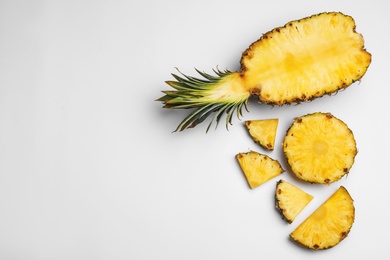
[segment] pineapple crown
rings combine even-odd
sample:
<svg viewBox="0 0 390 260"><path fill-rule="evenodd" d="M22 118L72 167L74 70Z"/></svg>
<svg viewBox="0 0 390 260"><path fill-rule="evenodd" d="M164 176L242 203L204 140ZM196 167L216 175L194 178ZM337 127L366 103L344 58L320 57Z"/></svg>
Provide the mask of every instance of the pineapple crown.
<svg viewBox="0 0 390 260"><path fill-rule="evenodd" d="M224 113L226 113L226 129L231 124L233 114L236 112L239 119L242 115L243 106L247 112L248 110L247 106L249 95L238 98L227 92L225 84L229 84L231 76L235 76L237 73L226 70L222 71L218 69L212 69L216 75L211 75L194 68L203 78L198 78L185 75L176 68L180 75L172 74L176 81L165 81L168 85L175 89L170 91L161 91L166 94L157 100L164 103L163 108L182 109L194 109L188 116L183 119L174 132L192 128L201 123L210 115L215 112L213 119L210 122L206 130L206 134L215 120L216 128Z"/></svg>

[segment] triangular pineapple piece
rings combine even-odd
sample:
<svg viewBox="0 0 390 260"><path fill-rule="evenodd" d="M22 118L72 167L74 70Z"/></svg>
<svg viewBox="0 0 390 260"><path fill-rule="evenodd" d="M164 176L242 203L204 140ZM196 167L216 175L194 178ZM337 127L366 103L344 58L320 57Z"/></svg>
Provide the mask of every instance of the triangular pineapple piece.
<svg viewBox="0 0 390 260"><path fill-rule="evenodd" d="M283 144L284 153L291 169L298 178L313 183L329 184L338 180L348 173L354 162L354 159L357 153L357 148L353 133L344 122L329 113L318 113L309 114L295 119L286 134Z"/></svg>
<svg viewBox="0 0 390 260"><path fill-rule="evenodd" d="M266 155L254 151L250 151L246 153L240 153L236 155L236 157L249 185L252 189L257 187L271 179L279 175L284 172L280 164L277 160L273 159Z"/></svg>
<svg viewBox="0 0 390 260"><path fill-rule="evenodd" d="M307 193L294 185L283 180L277 181L275 196L275 201L277 210L281 213L283 217L288 223L292 223L295 219L298 214L302 211L313 198L313 196Z"/></svg>
<svg viewBox="0 0 390 260"><path fill-rule="evenodd" d="M355 214L355 210L353 200L345 187L342 186L332 195L315 211L293 231L290 236L294 241L308 248L316 250L325 249L333 247L343 240L349 233L354 222Z"/></svg>
<svg viewBox="0 0 390 260"><path fill-rule="evenodd" d="M254 141L259 144L263 147L268 150L273 150L275 142L277 129L278 125L278 119L266 119L262 120L249 120L244 122L244 123L247 128L249 132L249 133Z"/></svg>

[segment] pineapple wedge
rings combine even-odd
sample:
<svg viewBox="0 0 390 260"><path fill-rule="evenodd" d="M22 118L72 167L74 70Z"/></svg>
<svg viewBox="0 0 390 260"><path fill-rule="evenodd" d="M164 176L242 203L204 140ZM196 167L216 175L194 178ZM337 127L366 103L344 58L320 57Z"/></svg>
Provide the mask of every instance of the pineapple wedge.
<svg viewBox="0 0 390 260"><path fill-rule="evenodd" d="M278 125L278 119L266 119L264 120L249 120L244 122L244 123L252 138L255 142L259 144L264 148L268 150L274 150L274 146L275 142L277 129Z"/></svg>
<svg viewBox="0 0 390 260"><path fill-rule="evenodd" d="M355 216L355 210L353 200L345 187L341 186L337 191L305 220L290 234L290 238L302 246L315 250L327 249L333 247L343 240L349 233L354 222Z"/></svg>
<svg viewBox="0 0 390 260"><path fill-rule="evenodd" d="M184 74L179 71L179 75L172 74L175 80L165 81L173 90L162 91L165 95L156 100L164 103L163 108L176 109L194 109L178 126L175 131L181 131L195 126L202 122L210 115L216 113L207 128L206 133L214 121L218 124L224 114L226 115L226 128L231 123L233 115L236 111L238 117L242 116L242 108L247 109L248 99L252 96L257 97L261 103L273 105L281 105L309 101L327 94L335 93L341 89L346 88L364 76L371 62L371 54L365 50L363 36L355 31L355 22L352 17L339 12L325 12L301 19L289 22L282 27L276 28L262 35L260 39L250 45L248 49L244 51L241 57L241 70L235 72L214 70L216 76L197 70L201 77L192 77Z"/></svg>
<svg viewBox="0 0 390 260"><path fill-rule="evenodd" d="M280 164L277 160L273 159L266 155L254 151L250 151L246 153L240 153L235 156L246 178L249 185L252 189L257 187L275 177L283 173L284 171Z"/></svg>
<svg viewBox="0 0 390 260"><path fill-rule="evenodd" d="M290 224L293 222L298 215L308 204L313 198L313 196L307 193L299 188L284 180L281 180L277 182L275 195L275 199L276 209L281 213L283 218Z"/></svg>
<svg viewBox="0 0 390 260"><path fill-rule="evenodd" d="M323 184L330 184L340 179L349 172L354 162L357 151L356 141L352 132L344 122L329 113L323 113L317 112L296 118L288 130L284 139L283 144L284 153L293 173L299 178L307 182Z"/></svg>

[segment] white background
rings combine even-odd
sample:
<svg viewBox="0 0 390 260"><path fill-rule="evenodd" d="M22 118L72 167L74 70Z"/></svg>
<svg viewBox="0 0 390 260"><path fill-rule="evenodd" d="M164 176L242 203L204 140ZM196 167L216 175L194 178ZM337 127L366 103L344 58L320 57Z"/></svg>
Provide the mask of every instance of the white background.
<svg viewBox="0 0 390 260"><path fill-rule="evenodd" d="M137 259L226 259L367 259L373 256L383 259L390 258L388 243L389 172L390 142L388 137L389 113L390 1L315 1L307 0L285 1L174 0L110 1L2 1L0 5L0 259L59 259ZM222 124L206 133L207 122L193 129L177 133L172 132L189 111L166 110L156 101L169 86L165 84L177 67L184 73L196 76L195 68L211 73L213 68L237 70L242 52L264 33L289 21L326 11L340 11L355 18L358 32L364 35L367 50L373 55L372 63L362 81L339 93L297 106L271 107L251 101L248 112L240 121L235 116L228 132ZM293 178L283 158L280 145L292 118L316 111L330 112L347 123L354 133L359 151L349 176L329 186L304 184ZM288 234L341 185L345 185L355 201L356 220L348 237L333 249L316 252L303 249L289 241ZM287 172L255 189L250 189L235 159L235 154L250 150L263 152L280 161ZM291 225L285 223L275 209L273 195L276 181L282 178L312 194L315 198ZM267 153L249 137L243 125L243 120L279 118L276 149Z"/></svg>

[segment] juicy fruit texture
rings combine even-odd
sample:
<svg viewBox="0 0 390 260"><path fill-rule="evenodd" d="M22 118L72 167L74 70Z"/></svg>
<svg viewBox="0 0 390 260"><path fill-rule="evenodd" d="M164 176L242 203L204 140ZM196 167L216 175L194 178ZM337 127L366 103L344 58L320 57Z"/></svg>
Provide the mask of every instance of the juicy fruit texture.
<svg viewBox="0 0 390 260"><path fill-rule="evenodd" d="M273 150L275 142L277 129L278 125L278 119L267 119L263 120L249 120L244 122L244 123L252 138L255 142L259 144L263 147L268 150Z"/></svg>
<svg viewBox="0 0 390 260"><path fill-rule="evenodd" d="M293 173L299 178L307 182L325 184L329 184L341 179L344 175L348 173L354 162L355 157L357 153L356 141L352 132L345 123L329 113L322 113L318 112L296 118L288 130L285 137L283 144L284 153Z"/></svg>
<svg viewBox="0 0 390 260"><path fill-rule="evenodd" d="M245 72L246 84L250 89L259 89L259 97L262 102L281 105L287 103L305 101L331 93L348 86L362 77L371 61L371 55L364 50L364 42L362 36L355 32L355 24L353 18L339 13L324 13L286 24L283 28L277 28L266 34L258 41L254 43L244 52L241 62Z"/></svg>
<svg viewBox="0 0 390 260"><path fill-rule="evenodd" d="M250 151L246 153L240 153L236 155L236 157L249 185L252 189L257 187L275 177L283 173L284 171L278 161L273 159L266 155L254 151Z"/></svg>
<svg viewBox="0 0 390 260"><path fill-rule="evenodd" d="M281 213L283 217L288 223L292 223L298 215L307 205L313 198L313 196L309 194L297 187L286 181L281 180L277 182L275 196L275 201L277 210Z"/></svg>
<svg viewBox="0 0 390 260"><path fill-rule="evenodd" d="M257 96L262 104L280 105L308 101L346 88L364 76L371 62L371 54L365 50L363 36L355 31L355 22L352 17L338 12L328 12L289 22L285 26L276 28L263 35L260 39L250 45L248 49L244 51L240 61L241 65L241 71L224 71L214 70L216 77L198 70L201 78L192 77L181 73L181 77L172 73L175 80L165 82L175 90L163 91L166 95L156 100L163 102L164 108L183 109L194 109L179 125L175 131L181 131L195 126L202 122L211 114L216 113L209 125L214 121L219 122L224 114L226 114L226 128L231 122L232 116L236 110L238 117L242 116L242 107L247 108L247 103L250 96Z"/></svg>
<svg viewBox="0 0 390 260"><path fill-rule="evenodd" d="M344 239L349 233L355 218L355 210L353 200L347 190L342 185L337 191L304 221L289 235L293 240L307 248L318 250L330 248L336 245Z"/></svg>

